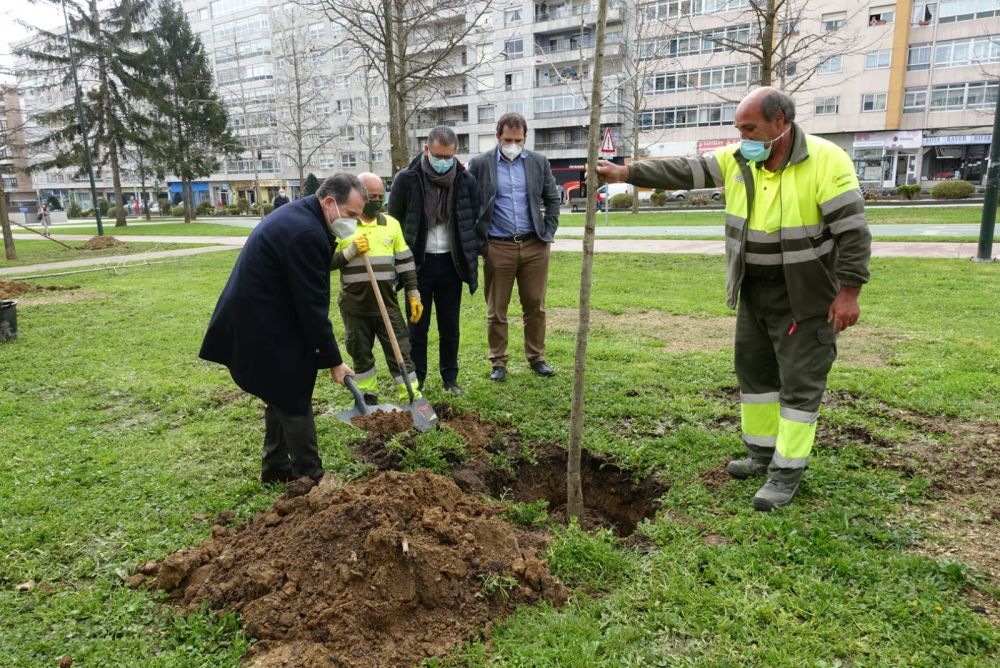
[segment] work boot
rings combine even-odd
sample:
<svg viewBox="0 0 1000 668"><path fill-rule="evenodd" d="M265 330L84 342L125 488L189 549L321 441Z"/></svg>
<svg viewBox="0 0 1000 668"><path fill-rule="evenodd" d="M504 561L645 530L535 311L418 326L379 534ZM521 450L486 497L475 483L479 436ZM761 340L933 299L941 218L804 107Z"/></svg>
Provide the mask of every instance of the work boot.
<svg viewBox="0 0 1000 668"><path fill-rule="evenodd" d="M769 478L766 483L758 490L753 499L753 506L756 510L766 512L778 507L784 506L792 501L800 481L790 482L783 482Z"/></svg>
<svg viewBox="0 0 1000 668"><path fill-rule="evenodd" d="M455 380L444 380L442 386L445 391L455 395L461 395L463 392L463 390L458 384Z"/></svg>
<svg viewBox="0 0 1000 668"><path fill-rule="evenodd" d="M761 476L766 475L770 461L749 457L743 459L730 461L726 466L726 472L731 476L738 479L744 479L754 476Z"/></svg>
<svg viewBox="0 0 1000 668"><path fill-rule="evenodd" d="M494 366L490 375L489 376L489 380L496 382L501 382L501 383L506 381L506 370L504 366Z"/></svg>

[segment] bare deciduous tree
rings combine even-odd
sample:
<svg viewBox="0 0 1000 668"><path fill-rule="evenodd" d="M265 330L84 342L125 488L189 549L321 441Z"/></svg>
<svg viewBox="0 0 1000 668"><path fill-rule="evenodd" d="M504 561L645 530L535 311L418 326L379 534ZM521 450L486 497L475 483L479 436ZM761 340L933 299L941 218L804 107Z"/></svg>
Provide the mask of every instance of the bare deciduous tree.
<svg viewBox="0 0 1000 668"><path fill-rule="evenodd" d="M275 17L272 45L274 52L277 99L275 104L278 146L282 157L287 158L297 170L301 196L307 170L316 155L334 139L328 113L317 113L317 106L330 102L322 85L316 85L323 80L319 62L330 54L339 44L325 45L309 36L309 17L302 8L295 5L286 5Z"/></svg>
<svg viewBox="0 0 1000 668"><path fill-rule="evenodd" d="M472 74L481 62L471 42L480 30L485 17L493 12L495 0L469 3L464 0L299 0L304 4L321 8L328 16L346 28L345 40L383 66L376 70L387 90L389 113L389 132L393 172L409 164L410 154L407 130L413 115L435 96L442 96L445 86L456 77Z"/></svg>

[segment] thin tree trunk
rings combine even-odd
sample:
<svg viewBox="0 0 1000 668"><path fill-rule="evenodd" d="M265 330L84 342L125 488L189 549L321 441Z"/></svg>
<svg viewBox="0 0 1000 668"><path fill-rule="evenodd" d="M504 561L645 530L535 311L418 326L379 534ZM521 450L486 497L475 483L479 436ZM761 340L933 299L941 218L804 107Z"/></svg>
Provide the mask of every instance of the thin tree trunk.
<svg viewBox="0 0 1000 668"><path fill-rule="evenodd" d="M590 319L590 301L593 266L595 227L597 214L595 194L598 186L597 169L588 169L587 176L588 193L580 284L579 319L576 342L569 442L567 457L567 514L569 518L581 519L584 508L584 501L581 475L586 359ZM596 167L601 136L600 121L605 32L607 15L607 0L599 0L598 5L595 52L590 109L588 164Z"/></svg>
<svg viewBox="0 0 1000 668"><path fill-rule="evenodd" d="M91 0L90 5L92 21L96 27L95 39L98 45L98 74L100 86L104 93L102 112L104 116L104 121L109 137L108 151L115 197L115 211L116 227L127 227L124 205L124 198L121 182L118 148L113 129L116 118L112 103L110 86L108 74L108 65L104 48L104 37L100 30L100 19L96 0Z"/></svg>
<svg viewBox="0 0 1000 668"><path fill-rule="evenodd" d="M7 260L14 260L18 259L16 252L11 230L6 200L6 196L2 181L0 178L0 227L2 227L2 231L4 243L5 255Z"/></svg>

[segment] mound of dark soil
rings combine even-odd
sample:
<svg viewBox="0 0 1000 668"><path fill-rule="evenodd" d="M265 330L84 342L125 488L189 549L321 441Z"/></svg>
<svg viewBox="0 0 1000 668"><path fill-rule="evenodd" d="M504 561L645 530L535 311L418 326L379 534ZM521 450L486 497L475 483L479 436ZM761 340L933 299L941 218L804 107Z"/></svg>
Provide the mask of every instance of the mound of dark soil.
<svg viewBox="0 0 1000 668"><path fill-rule="evenodd" d="M21 281L16 281L0 279L0 299L11 299L29 292L49 292L71 290L79 288L79 286L37 286Z"/></svg>
<svg viewBox="0 0 1000 668"><path fill-rule="evenodd" d="M112 236L94 236L84 243L81 248L84 250L100 250L108 248L120 248L127 247L127 244Z"/></svg>
<svg viewBox="0 0 1000 668"><path fill-rule="evenodd" d="M176 553L160 564L145 564L139 572L154 575L153 585L166 590L189 611L205 600L213 608L240 612L248 633L260 640L250 652L256 666L411 666L426 657L442 655L469 638L489 620L502 617L517 604L545 599L561 604L568 592L531 548L521 548L517 531L498 516L499 509L462 492L451 480L422 470L413 473L383 472L340 488L329 477L316 487L292 484L271 509L234 528L214 526L212 539L195 548ZM523 543L537 541L529 535Z"/></svg>

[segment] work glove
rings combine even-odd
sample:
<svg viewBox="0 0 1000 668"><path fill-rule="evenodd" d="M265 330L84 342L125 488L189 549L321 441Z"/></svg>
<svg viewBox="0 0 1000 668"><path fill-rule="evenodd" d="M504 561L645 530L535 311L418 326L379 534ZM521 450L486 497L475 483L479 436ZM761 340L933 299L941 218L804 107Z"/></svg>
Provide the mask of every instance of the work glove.
<svg viewBox="0 0 1000 668"><path fill-rule="evenodd" d="M423 313L423 306L420 297L419 291L413 290L408 293L408 300L410 308L410 323L415 324L419 322Z"/></svg>
<svg viewBox="0 0 1000 668"><path fill-rule="evenodd" d="M367 237L362 235L357 237L343 252L345 259L349 262L356 258L358 255L363 254L369 251L370 247L369 241Z"/></svg>

